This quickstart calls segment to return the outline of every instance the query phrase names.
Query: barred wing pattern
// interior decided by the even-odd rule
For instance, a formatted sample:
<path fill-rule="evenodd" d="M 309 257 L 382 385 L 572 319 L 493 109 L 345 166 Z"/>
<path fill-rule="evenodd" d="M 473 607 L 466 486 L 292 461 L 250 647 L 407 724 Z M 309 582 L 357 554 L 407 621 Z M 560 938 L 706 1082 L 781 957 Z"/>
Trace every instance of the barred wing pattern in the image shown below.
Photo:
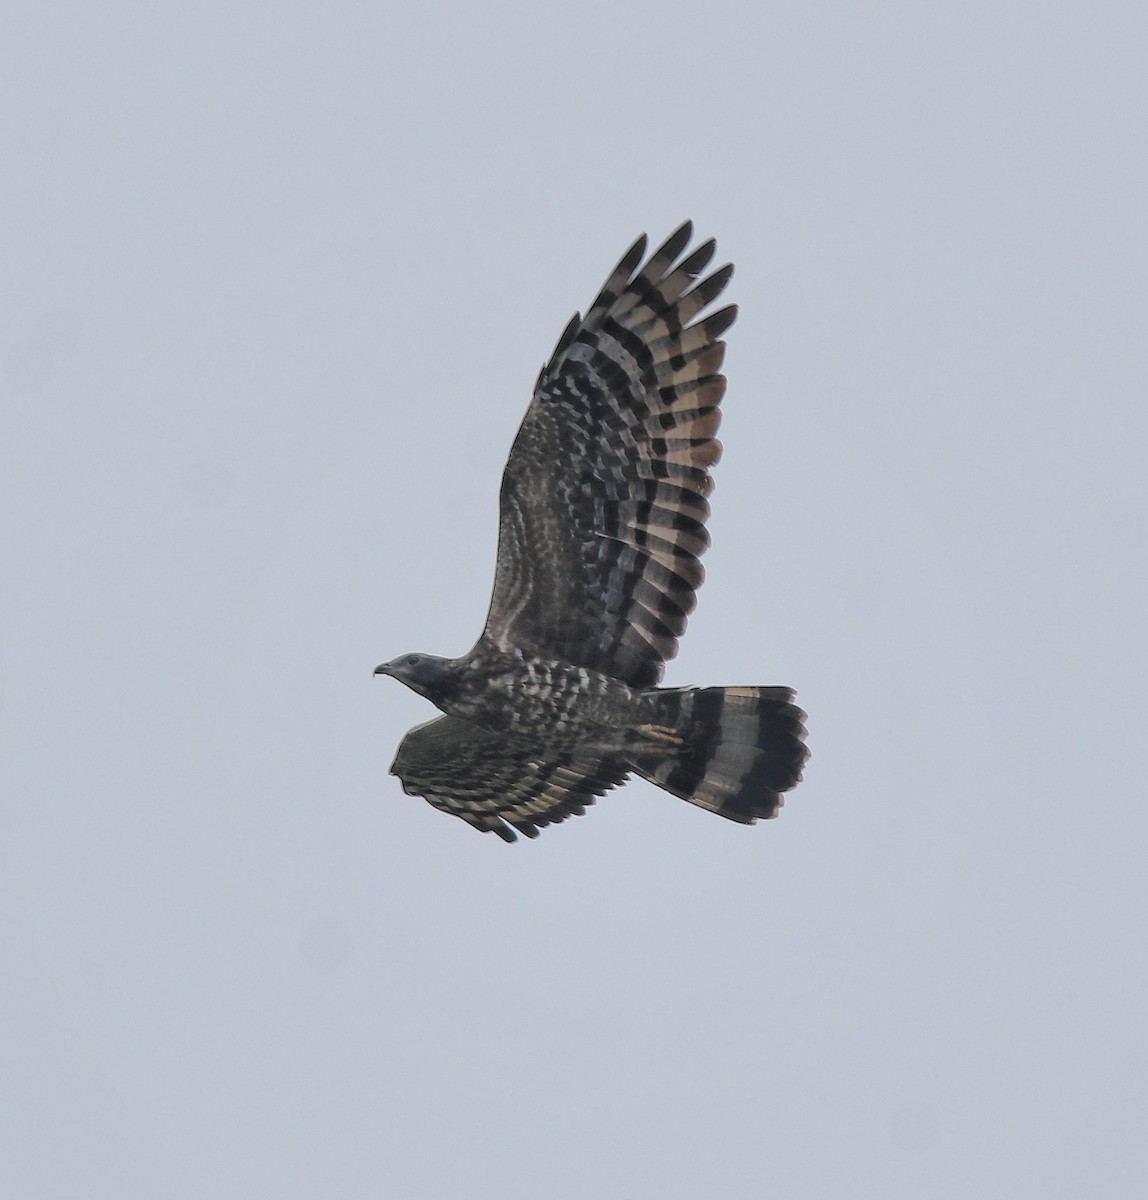
<path fill-rule="evenodd" d="M 481 831 L 494 832 L 510 843 L 516 840 L 516 831 L 535 838 L 540 828 L 583 813 L 595 798 L 625 780 L 629 768 L 617 760 L 596 758 L 570 750 L 541 749 L 486 732 L 473 724 L 445 715 L 410 729 L 400 745 L 390 772 L 400 777 L 405 793 L 424 796 L 437 809 L 460 817 Z"/>
<path fill-rule="evenodd" d="M 712 481 L 708 470 L 719 458 L 718 426 L 726 379 L 719 373 L 726 347 L 720 337 L 736 318 L 734 305 L 695 320 L 729 283 L 731 264 L 696 282 L 715 252 L 710 239 L 678 262 L 693 233 L 687 221 L 638 269 L 646 250 L 645 236 L 638 239 L 613 271 L 583 319 L 575 315 L 539 376 L 532 401 L 518 433 L 503 476 L 495 586 L 481 641 L 503 652 L 522 652 L 600 671 L 640 688 L 657 684 L 665 661 L 673 657 L 704 575 L 700 559 L 709 542 L 705 527 Z"/>

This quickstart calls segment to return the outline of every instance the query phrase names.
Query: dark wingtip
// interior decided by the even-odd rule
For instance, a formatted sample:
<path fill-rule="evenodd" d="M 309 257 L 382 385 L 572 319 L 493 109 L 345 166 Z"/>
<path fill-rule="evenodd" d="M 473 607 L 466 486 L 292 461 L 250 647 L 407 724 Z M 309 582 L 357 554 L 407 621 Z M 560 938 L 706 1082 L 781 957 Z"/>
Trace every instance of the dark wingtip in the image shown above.
<path fill-rule="evenodd" d="M 738 306 L 732 303 L 713 313 L 708 317 L 703 322 L 710 337 L 714 339 L 720 338 L 732 325 L 738 316 Z"/>
<path fill-rule="evenodd" d="M 582 318 L 580 312 L 575 312 L 563 331 L 551 355 L 551 361 L 564 352 L 573 343 L 581 324 Z M 547 364 L 544 364 L 540 372 L 540 378 L 545 372 Z"/>
<path fill-rule="evenodd" d="M 688 244 L 693 232 L 693 224 L 691 220 L 687 220 L 681 225 L 654 251 L 653 260 L 664 260 L 672 265 Z"/>
<path fill-rule="evenodd" d="M 624 271 L 627 275 L 631 274 L 645 255 L 648 242 L 647 234 L 642 232 L 623 256 L 615 270 L 619 272 Z"/>
<path fill-rule="evenodd" d="M 696 277 L 711 261 L 716 250 L 716 240 L 712 238 L 700 245 L 683 260 L 678 269 L 683 270 L 692 277 Z"/>

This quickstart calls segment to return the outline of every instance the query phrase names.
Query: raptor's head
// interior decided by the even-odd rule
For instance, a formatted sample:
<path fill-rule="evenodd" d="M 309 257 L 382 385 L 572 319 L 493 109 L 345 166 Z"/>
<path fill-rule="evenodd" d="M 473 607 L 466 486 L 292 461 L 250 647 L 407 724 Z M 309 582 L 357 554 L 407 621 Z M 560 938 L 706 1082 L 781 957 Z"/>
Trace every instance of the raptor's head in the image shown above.
<path fill-rule="evenodd" d="M 375 670 L 374 674 L 391 676 L 437 705 L 449 698 L 456 688 L 457 682 L 454 660 L 421 653 L 409 653 L 379 665 Z"/>

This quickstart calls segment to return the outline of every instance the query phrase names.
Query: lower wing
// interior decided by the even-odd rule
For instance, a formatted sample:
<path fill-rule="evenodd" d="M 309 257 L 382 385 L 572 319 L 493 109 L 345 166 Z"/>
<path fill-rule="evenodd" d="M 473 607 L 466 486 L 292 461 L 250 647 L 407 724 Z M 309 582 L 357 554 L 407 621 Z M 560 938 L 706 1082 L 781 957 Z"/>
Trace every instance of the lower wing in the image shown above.
<path fill-rule="evenodd" d="M 508 843 L 516 840 L 516 831 L 535 838 L 542 827 L 582 813 L 599 796 L 625 780 L 629 768 L 619 760 L 580 752 L 576 746 L 540 746 L 490 733 L 470 723 L 451 716 L 442 716 L 410 729 L 400 745 L 390 772 L 400 778 L 405 793 L 422 796 L 434 807 L 461 818 L 482 832 L 495 832 Z"/>

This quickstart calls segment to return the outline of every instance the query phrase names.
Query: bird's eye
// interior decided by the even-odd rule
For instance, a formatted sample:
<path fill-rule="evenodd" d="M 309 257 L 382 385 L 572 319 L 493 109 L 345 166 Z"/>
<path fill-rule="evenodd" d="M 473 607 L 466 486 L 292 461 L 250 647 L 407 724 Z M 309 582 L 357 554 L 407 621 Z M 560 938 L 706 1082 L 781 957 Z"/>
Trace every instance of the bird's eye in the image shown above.
<path fill-rule="evenodd" d="M 417 666 L 421 661 L 421 656 L 417 654 L 409 654 L 406 659 L 406 666 Z"/>

